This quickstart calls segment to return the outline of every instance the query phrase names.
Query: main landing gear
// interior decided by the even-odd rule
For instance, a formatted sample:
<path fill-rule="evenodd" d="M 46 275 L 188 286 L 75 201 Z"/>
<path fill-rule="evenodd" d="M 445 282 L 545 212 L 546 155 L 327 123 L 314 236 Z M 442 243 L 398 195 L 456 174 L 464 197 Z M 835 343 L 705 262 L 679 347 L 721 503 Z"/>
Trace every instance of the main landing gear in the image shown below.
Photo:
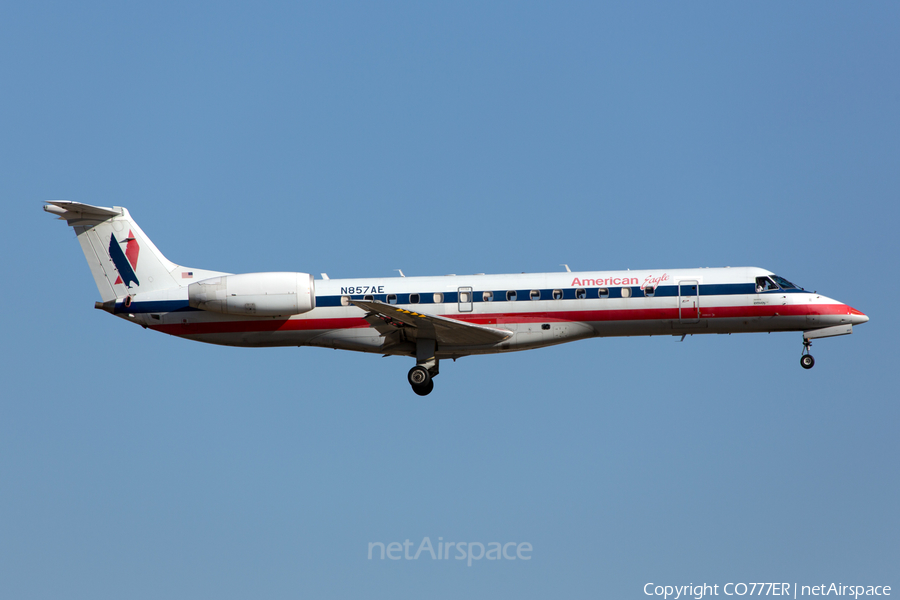
<path fill-rule="evenodd" d="M 804 338 L 803 344 L 804 348 L 800 361 L 801 365 L 805 369 L 810 369 L 815 365 L 815 361 L 813 357 L 809 352 L 811 345 L 811 340 Z"/>
<path fill-rule="evenodd" d="M 428 369 L 419 365 L 417 365 L 408 372 L 408 380 L 413 390 L 417 395 L 424 396 L 428 395 L 434 389 L 434 383 L 431 374 Z"/>
<path fill-rule="evenodd" d="M 426 396 L 433 390 L 434 386 L 433 378 L 439 374 L 438 361 L 435 357 L 436 344 L 434 340 L 422 339 L 417 339 L 416 355 L 417 363 L 408 373 L 408 380 L 414 392 L 420 396 Z"/>

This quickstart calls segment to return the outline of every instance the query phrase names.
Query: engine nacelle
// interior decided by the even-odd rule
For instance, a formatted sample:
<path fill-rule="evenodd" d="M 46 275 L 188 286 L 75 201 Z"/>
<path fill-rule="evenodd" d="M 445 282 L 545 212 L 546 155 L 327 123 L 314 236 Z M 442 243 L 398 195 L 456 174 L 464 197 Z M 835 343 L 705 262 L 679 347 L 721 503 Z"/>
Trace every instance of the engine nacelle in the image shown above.
<path fill-rule="evenodd" d="M 271 273 L 255 273 L 220 276 L 193 283 L 188 286 L 189 306 L 207 311 L 229 315 L 248 316 L 289 316 L 307 312 L 315 308 L 315 296 L 314 281 L 312 275 L 304 273 L 275 272 Z"/>

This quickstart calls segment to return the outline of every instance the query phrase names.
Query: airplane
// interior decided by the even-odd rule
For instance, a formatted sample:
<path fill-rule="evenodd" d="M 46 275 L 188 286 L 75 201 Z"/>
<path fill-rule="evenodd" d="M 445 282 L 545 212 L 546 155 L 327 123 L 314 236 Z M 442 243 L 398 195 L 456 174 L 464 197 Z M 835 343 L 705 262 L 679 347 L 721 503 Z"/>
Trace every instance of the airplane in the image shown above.
<path fill-rule="evenodd" d="M 767 270 L 754 267 L 573 272 L 566 266 L 566 272 L 424 277 L 404 277 L 331 279 L 323 272 L 321 280 L 300 272 L 228 273 L 180 266 L 167 260 L 123 207 L 102 207 L 69 201 L 47 201 L 43 208 L 73 227 L 102 298 L 94 307 L 144 327 L 178 337 L 214 344 L 249 347 L 309 346 L 413 357 L 416 363 L 407 374 L 413 392 L 423 397 L 432 391 L 441 359 L 525 350 L 595 337 L 669 335 L 682 337 L 695 334 L 803 331 L 802 368 L 809 369 L 816 363 L 809 350 L 813 339 L 851 334 L 854 326 L 869 321 L 865 314 L 838 301 L 804 289 Z"/>

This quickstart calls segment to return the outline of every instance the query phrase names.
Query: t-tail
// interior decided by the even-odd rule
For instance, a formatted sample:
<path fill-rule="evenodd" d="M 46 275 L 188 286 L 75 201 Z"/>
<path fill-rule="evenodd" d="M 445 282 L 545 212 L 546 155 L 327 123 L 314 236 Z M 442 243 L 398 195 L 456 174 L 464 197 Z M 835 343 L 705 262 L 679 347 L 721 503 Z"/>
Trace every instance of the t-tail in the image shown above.
<path fill-rule="evenodd" d="M 74 229 L 101 296 L 102 304 L 107 306 L 114 305 L 116 301 L 142 294 L 183 288 L 198 278 L 213 276 L 219 273 L 186 268 L 171 262 L 162 254 L 131 217 L 127 209 L 120 207 L 107 208 L 67 201 L 48 201 L 43 210 L 58 216 Z"/>

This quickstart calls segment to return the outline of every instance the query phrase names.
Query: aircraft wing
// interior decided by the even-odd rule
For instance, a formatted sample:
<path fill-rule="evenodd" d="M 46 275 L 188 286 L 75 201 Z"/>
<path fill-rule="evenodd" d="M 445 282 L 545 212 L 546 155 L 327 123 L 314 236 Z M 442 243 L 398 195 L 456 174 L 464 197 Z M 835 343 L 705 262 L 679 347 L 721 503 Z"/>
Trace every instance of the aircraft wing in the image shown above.
<path fill-rule="evenodd" d="M 352 304 L 367 311 L 366 321 L 384 336 L 404 328 L 414 329 L 417 338 L 435 339 L 438 344 L 453 346 L 462 346 L 492 344 L 502 341 L 510 337 L 513 333 L 500 329 L 472 324 L 450 318 L 420 313 L 377 301 L 361 301 L 350 299 Z"/>

